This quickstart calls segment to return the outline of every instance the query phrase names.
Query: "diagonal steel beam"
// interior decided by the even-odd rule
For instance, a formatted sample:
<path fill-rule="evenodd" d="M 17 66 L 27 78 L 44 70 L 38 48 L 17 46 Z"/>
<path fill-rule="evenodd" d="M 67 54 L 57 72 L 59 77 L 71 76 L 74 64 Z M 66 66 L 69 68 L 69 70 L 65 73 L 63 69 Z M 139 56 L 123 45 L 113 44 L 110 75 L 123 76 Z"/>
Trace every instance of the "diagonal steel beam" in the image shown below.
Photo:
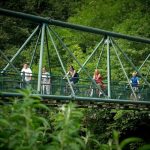
<path fill-rule="evenodd" d="M 146 62 L 150 56 L 150 54 L 149 54 L 142 64 L 138 69 L 140 72 L 140 70 Z"/>
<path fill-rule="evenodd" d="M 39 28 L 39 26 L 37 26 L 33 32 L 27 39 L 17 52 L 12 58 L 10 61 L 12 63 L 15 59 L 22 51 L 23 49 L 34 35 L 37 31 Z M 3 70 L 4 72 L 10 65 L 10 63 L 8 63 Z"/>
<path fill-rule="evenodd" d="M 41 28 L 42 31 L 41 36 L 41 40 L 40 53 L 39 66 L 38 75 L 38 77 L 37 90 L 39 94 L 41 90 L 41 85 L 42 71 L 43 55 L 44 51 L 44 43 L 45 29 L 45 24 L 43 24 Z"/>
<path fill-rule="evenodd" d="M 12 68 L 16 71 L 18 75 L 21 75 L 19 71 L 17 69 L 9 60 L 5 54 L 0 50 L 0 53 L 6 61 L 6 62 L 12 66 Z"/>
<path fill-rule="evenodd" d="M 95 53 L 101 44 L 103 43 L 104 39 L 103 37 L 102 39 L 96 46 L 90 55 L 86 60 L 82 66 L 78 71 L 79 74 L 82 69 L 88 62 Z"/>

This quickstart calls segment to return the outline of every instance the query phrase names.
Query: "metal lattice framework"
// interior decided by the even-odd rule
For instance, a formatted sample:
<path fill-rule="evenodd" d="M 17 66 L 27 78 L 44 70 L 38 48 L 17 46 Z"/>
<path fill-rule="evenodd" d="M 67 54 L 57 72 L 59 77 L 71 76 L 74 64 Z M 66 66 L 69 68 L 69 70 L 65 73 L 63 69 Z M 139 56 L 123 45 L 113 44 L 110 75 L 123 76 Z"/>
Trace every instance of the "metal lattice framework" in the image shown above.
<path fill-rule="evenodd" d="M 132 104 L 143 104 L 150 105 L 150 102 L 148 102 L 149 97 L 144 101 L 138 100 L 137 96 L 132 87 L 128 76 L 125 70 L 122 62 L 118 53 L 119 51 L 130 64 L 134 70 L 136 70 L 138 74 L 144 82 L 148 87 L 149 92 L 150 84 L 147 80 L 140 72 L 140 70 L 143 66 L 150 56 L 150 53 L 141 66 L 138 69 L 129 58 L 119 46 L 113 38 L 119 38 L 137 42 L 145 43 L 150 44 L 150 39 L 143 38 L 139 37 L 130 36 L 122 34 L 107 31 L 96 28 L 89 27 L 78 25 L 68 23 L 52 19 L 48 19 L 41 17 L 13 11 L 2 9 L 0 9 L 0 14 L 3 15 L 29 20 L 35 22 L 39 24 L 32 33 L 26 40 L 14 56 L 9 60 L 5 55 L 1 49 L 0 53 L 7 62 L 8 63 L 1 72 L 1 75 L 11 66 L 17 73 L 20 77 L 20 74 L 13 64 L 14 61 L 20 54 L 36 33 L 38 32 L 38 35 L 33 52 L 30 64 L 30 68 L 31 67 L 34 59 L 37 48 L 40 39 L 41 37 L 40 46 L 40 52 L 38 76 L 37 81 L 36 94 L 32 95 L 38 95 L 46 99 L 59 100 L 69 100 L 86 101 L 90 101 L 111 103 Z M 44 47 L 46 41 L 47 52 L 48 58 L 50 58 L 49 47 L 48 42 L 49 38 L 57 55 L 60 64 L 64 74 L 66 76 L 67 80 L 71 93 L 70 95 L 64 95 L 58 96 L 54 94 L 49 95 L 45 95 L 41 94 L 41 83 L 43 59 Z M 83 64 L 82 65 L 71 51 L 66 45 L 56 31 L 51 28 L 51 25 L 72 29 L 84 32 L 87 32 L 100 35 L 103 35 L 103 37 L 99 43 L 97 44 L 95 48 Z M 78 71 L 79 74 L 82 70 L 86 74 L 90 81 L 94 85 L 95 89 L 97 89 L 103 93 L 103 97 L 96 97 L 84 96 L 82 93 L 81 96 L 76 94 L 75 89 L 70 82 L 69 78 L 60 54 L 55 41 L 54 37 L 58 40 L 61 45 L 69 54 L 73 58 L 80 68 Z M 134 96 L 134 100 L 118 99 L 113 99 L 112 92 L 111 84 L 111 80 L 110 47 L 114 50 L 115 54 L 126 78 L 130 88 Z M 89 73 L 85 67 L 86 65 L 94 55 L 97 51 L 100 46 L 102 47 L 102 51 L 99 55 L 98 61 L 95 68 L 97 68 L 100 62 L 101 56 L 106 48 L 107 54 L 107 94 L 95 83 Z M 11 97 L 22 96 L 18 93 L 6 92 L 1 92 L 1 96 Z M 48 59 L 49 67 L 50 65 L 50 60 Z"/>

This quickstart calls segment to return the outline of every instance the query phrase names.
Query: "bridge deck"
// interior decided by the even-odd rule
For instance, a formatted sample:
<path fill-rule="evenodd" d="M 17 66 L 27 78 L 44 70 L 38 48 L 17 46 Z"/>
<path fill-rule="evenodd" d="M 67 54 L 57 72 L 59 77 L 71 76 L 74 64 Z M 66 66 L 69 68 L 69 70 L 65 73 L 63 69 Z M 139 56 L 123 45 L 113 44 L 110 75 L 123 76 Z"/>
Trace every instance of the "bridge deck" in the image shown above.
<path fill-rule="evenodd" d="M 112 83 L 111 86 L 111 98 L 107 98 L 107 90 L 100 91 L 96 86 L 92 84 L 90 80 L 86 79 L 80 79 L 78 83 L 73 86 L 74 91 L 75 95 L 72 95 L 71 91 L 66 80 L 59 76 L 51 76 L 50 94 L 46 94 L 45 91 L 42 91 L 42 87 L 40 93 L 37 92 L 37 76 L 35 75 L 32 80 L 31 85 L 30 83 L 31 89 L 31 96 L 35 96 L 36 95 L 40 96 L 47 105 L 56 106 L 61 105 L 64 103 L 68 103 L 71 99 L 71 101 L 75 101 L 79 107 L 88 107 L 99 108 L 130 109 L 139 109 L 146 110 L 150 108 L 150 101 L 149 99 L 150 95 L 150 91 L 148 87 L 146 86 L 139 87 L 139 92 L 135 94 L 137 94 L 137 100 L 133 97 L 131 97 L 132 92 L 127 85 L 127 84 L 119 82 L 117 83 Z M 5 74 L 0 74 L 0 95 L 1 99 L 6 99 L 9 97 L 22 97 L 22 95 L 18 92 L 18 89 L 24 89 L 24 83 L 22 80 L 21 76 L 17 75 L 13 73 L 3 73 Z"/>
<path fill-rule="evenodd" d="M 42 86 L 47 85 L 49 84 L 41 84 L 41 89 L 40 93 L 38 92 L 37 91 L 37 76 L 35 75 L 33 75 L 32 80 L 30 85 L 32 90 L 33 95 L 34 94 L 36 93 L 41 94 L 56 95 L 60 96 L 60 95 L 64 96 L 68 96 L 72 94 L 68 83 L 66 79 L 64 79 L 60 76 L 53 76 L 51 77 L 51 81 L 49 93 L 50 94 L 46 93 L 46 90 L 43 91 Z M 85 97 L 98 98 L 108 98 L 107 95 L 107 88 L 103 89 L 105 90 L 100 90 L 88 79 L 80 79 L 79 82 L 74 85 L 73 86 L 75 96 Z M 0 91 L 3 92 L 12 92 L 16 93 L 17 88 L 18 89 L 22 89 L 26 86 L 21 77 L 21 76 L 14 73 L 3 73 L 5 74 L 0 74 Z M 127 83 L 119 82 L 112 82 L 111 85 L 111 98 L 114 99 L 123 99 L 134 100 L 131 96 L 132 92 Z M 139 91 L 136 93 L 139 100 L 145 101 L 149 101 L 150 94 L 150 90 L 148 86 L 144 85 L 143 84 L 140 88 L 139 86 Z"/>

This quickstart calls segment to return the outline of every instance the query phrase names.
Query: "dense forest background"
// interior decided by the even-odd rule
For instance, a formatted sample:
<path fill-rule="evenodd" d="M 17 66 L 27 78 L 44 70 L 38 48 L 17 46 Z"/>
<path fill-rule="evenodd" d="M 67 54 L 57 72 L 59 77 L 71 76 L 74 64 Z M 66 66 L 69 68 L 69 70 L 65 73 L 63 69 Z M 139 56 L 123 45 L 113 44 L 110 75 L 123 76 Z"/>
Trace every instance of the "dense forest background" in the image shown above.
<path fill-rule="evenodd" d="M 19 11 L 40 16 L 65 21 L 70 23 L 88 26 L 129 35 L 142 37 L 149 38 L 150 36 L 149 30 L 150 28 L 149 24 L 150 20 L 149 16 L 150 10 L 150 1 L 148 0 L 144 1 L 140 0 L 135 1 L 131 0 L 124 0 L 120 1 L 108 0 L 93 1 L 89 0 L 71 1 L 67 0 L 61 1 L 57 0 L 57 1 L 50 0 L 46 1 L 42 0 L 37 1 L 33 0 L 27 1 L 15 1 L 7 0 L 0 2 L 0 7 L 12 10 Z M 0 49 L 3 50 L 8 58 L 11 58 L 21 46 L 37 25 L 30 21 L 13 18 L 2 16 L 0 16 L 1 23 L 0 34 Z M 52 27 L 59 35 L 63 40 L 63 41 L 72 52 L 77 57 L 78 61 L 82 64 L 100 41 L 102 37 L 101 35 L 96 35 L 88 33 L 71 30 L 58 27 Z M 149 45 L 147 44 L 128 41 L 126 40 L 116 39 L 116 40 L 120 47 L 127 55 L 132 61 L 138 69 L 141 65 L 149 53 Z M 35 37 L 16 60 L 14 63 L 17 68 L 21 69 L 23 63 L 26 61 L 31 62 L 31 53 L 33 53 L 35 42 L 37 37 Z M 113 50 L 111 50 L 111 56 L 112 80 L 125 80 L 122 69 L 118 62 L 115 54 Z M 67 68 L 71 63 L 75 66 L 78 71 L 79 67 L 75 61 L 64 51 L 62 47 L 58 44 L 58 48 L 60 49 L 60 53 L 63 61 Z M 59 70 L 60 64 L 56 55 L 56 52 L 53 51 L 54 47 L 50 46 L 51 52 L 50 50 L 51 56 L 50 60 L 51 62 L 51 67 L 54 73 L 57 74 L 57 70 Z M 92 76 L 92 74 L 97 65 L 100 52 L 102 48 L 101 46 L 98 51 L 86 66 Z M 105 49 L 103 56 L 98 66 L 105 79 L 107 74 L 106 63 L 106 55 L 107 53 Z M 130 76 L 133 71 L 133 69 L 129 63 L 125 60 L 120 53 L 120 56 L 127 74 Z M 39 51 L 37 51 L 36 57 L 32 68 L 33 72 L 37 73 L 39 56 Z M 148 71 L 148 62 L 141 69 L 142 74 L 146 75 Z M 47 54 L 45 51 L 45 55 L 43 65 L 48 66 Z M 6 62 L 1 59 L 1 68 L 6 65 Z M 50 45 L 52 45 L 50 41 Z"/>
<path fill-rule="evenodd" d="M 102 29 L 106 30 L 139 37 L 150 38 L 150 1 L 148 0 L 95 0 L 30 0 L 26 1 L 20 0 L 7 0 L 3 1 L 0 1 L 0 7 L 3 8 L 22 12 L 59 20 L 75 24 L 78 24 Z M 112 130 L 117 129 L 120 135 L 120 140 L 131 136 L 135 136 L 144 139 L 144 143 L 150 143 L 150 138 L 149 134 L 150 130 L 150 118 L 149 112 L 145 111 L 139 112 L 141 111 L 106 110 L 108 109 L 100 110 L 93 109 L 85 111 L 84 112 L 83 126 L 90 130 L 94 137 L 101 143 L 107 143 L 112 134 Z M 4 16 L 0 16 L 0 48 L 10 60 L 17 51 L 32 32 L 37 25 L 36 23 L 30 21 L 14 18 Z M 67 46 L 77 58 L 81 64 L 82 64 L 93 50 L 97 43 L 101 40 L 102 36 L 100 35 L 96 35 L 53 26 L 52 27 L 60 36 L 66 44 Z M 119 39 L 115 39 L 119 45 L 136 66 L 138 69 L 150 52 L 150 47 L 148 44 L 140 43 Z M 34 37 L 21 54 L 13 63 L 20 71 L 23 63 L 27 61 L 31 62 L 31 56 L 37 37 Z M 112 80 L 125 80 L 121 67 L 116 59 L 116 56 L 112 49 L 111 54 L 111 64 Z M 51 50 L 51 70 L 52 74 L 60 75 L 60 65 L 56 53 L 55 54 L 50 40 L 49 43 Z M 71 58 L 62 48 L 58 43 L 58 48 L 60 51 L 61 56 L 66 68 L 72 63 L 78 71 L 79 67 L 73 58 Z M 92 60 L 87 64 L 86 68 L 90 73 L 92 75 L 98 61 L 98 57 L 101 50 L 101 47 L 98 52 L 94 56 Z M 105 79 L 107 78 L 106 57 L 107 52 L 105 51 L 98 67 Z M 125 70 L 130 77 L 133 69 L 127 60 L 120 54 Z M 38 72 L 39 51 L 38 51 L 32 67 L 34 73 Z M 142 75 L 146 77 L 149 67 L 149 60 L 141 70 Z M 7 63 L 0 55 L 0 68 L 3 68 Z M 43 65 L 48 66 L 47 56 L 45 51 Z M 136 145 L 132 145 L 131 149 L 135 149 Z M 80 75 L 84 78 L 84 73 Z M 147 80 L 150 80 L 149 75 Z"/>

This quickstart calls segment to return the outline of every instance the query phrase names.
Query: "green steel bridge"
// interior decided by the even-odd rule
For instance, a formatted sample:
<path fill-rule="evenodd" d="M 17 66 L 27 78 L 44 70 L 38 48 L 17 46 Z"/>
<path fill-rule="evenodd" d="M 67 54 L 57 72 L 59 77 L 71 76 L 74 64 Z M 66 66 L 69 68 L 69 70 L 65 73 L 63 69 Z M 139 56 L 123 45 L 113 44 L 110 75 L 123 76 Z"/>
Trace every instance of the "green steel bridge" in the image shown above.
<path fill-rule="evenodd" d="M 2 58 L 7 62 L 7 65 L 1 68 L 0 77 L 0 98 L 5 99 L 11 97 L 22 97 L 22 93 L 21 95 L 16 89 L 24 89 L 25 83 L 21 75 L 20 71 L 15 67 L 14 62 L 25 49 L 25 48 L 31 41 L 34 36 L 38 36 L 37 37 L 31 58 L 30 66 L 31 68 L 36 56 L 35 56 L 39 47 L 39 54 L 38 73 L 32 75 L 32 80 L 30 86 L 32 93 L 31 95 L 35 96 L 37 95 L 41 97 L 47 104 L 52 105 L 56 105 L 60 102 L 65 103 L 71 101 L 75 101 L 83 107 L 94 107 L 113 108 L 150 110 L 150 84 L 148 80 L 150 69 L 150 64 L 148 68 L 147 75 L 142 76 L 141 69 L 145 64 L 149 62 L 150 53 L 146 56 L 145 60 L 140 67 L 135 66 L 131 59 L 127 55 L 124 51 L 119 45 L 117 40 L 120 39 L 139 43 L 150 44 L 150 39 L 125 35 L 113 32 L 106 31 L 101 29 L 78 25 L 42 17 L 4 9 L 0 8 L 0 15 L 18 18 L 35 22 L 37 26 L 20 48 L 16 52 L 10 60 L 0 48 L 0 53 Z M 57 33 L 53 27 L 60 27 L 67 28 L 71 30 L 78 31 L 99 36 L 100 40 L 86 60 L 81 64 L 73 53 L 64 42 L 62 37 Z M 49 43 L 50 41 L 53 46 L 54 52 L 56 54 L 63 75 L 52 75 L 51 78 L 50 90 L 50 94 L 46 94 L 42 91 L 41 87 L 42 83 L 41 83 L 43 60 L 43 54 L 47 52 L 49 69 L 51 65 L 51 55 Z M 86 66 L 92 60 L 95 55 L 99 53 L 98 57 L 98 61 L 95 68 L 99 67 L 101 59 L 106 51 L 106 57 L 107 79 L 105 82 L 106 88 L 107 89 L 103 90 L 96 84 L 88 70 Z M 79 80 L 77 84 L 73 85 L 70 82 L 69 76 L 67 74 L 65 63 L 62 59 L 60 52 L 60 48 L 58 48 L 58 42 L 60 47 L 65 50 L 68 54 L 68 58 L 72 58 L 76 63 L 79 67 L 78 73 L 80 74 L 84 74 L 84 77 L 81 75 Z M 136 71 L 143 82 L 139 87 L 139 91 L 135 92 L 130 83 L 130 78 L 126 72 L 124 65 L 121 59 L 120 55 L 129 63 L 132 69 Z M 113 69 L 111 65 L 111 53 L 112 49 L 116 56 L 116 60 L 120 66 L 121 69 L 127 81 L 112 81 L 111 76 L 111 69 Z M 66 77 L 64 80 L 64 75 Z"/>

